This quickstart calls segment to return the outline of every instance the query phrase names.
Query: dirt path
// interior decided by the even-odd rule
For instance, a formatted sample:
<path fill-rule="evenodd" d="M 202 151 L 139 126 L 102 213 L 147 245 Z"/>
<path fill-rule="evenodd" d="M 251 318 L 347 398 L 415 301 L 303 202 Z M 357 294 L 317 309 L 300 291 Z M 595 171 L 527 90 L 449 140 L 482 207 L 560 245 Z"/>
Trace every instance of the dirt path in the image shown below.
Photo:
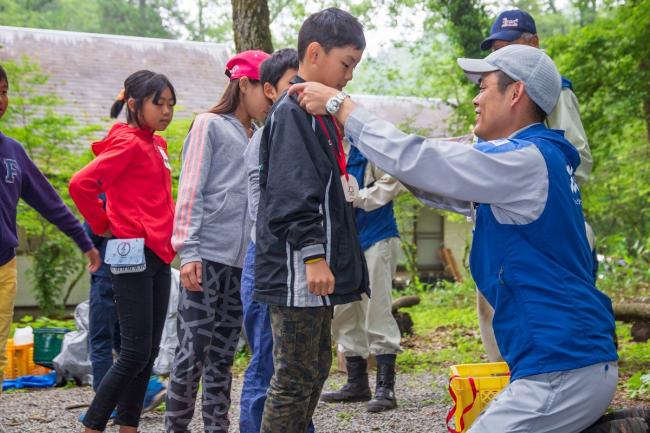
<path fill-rule="evenodd" d="M 316 410 L 314 421 L 318 433 L 364 433 L 368 432 L 391 433 L 442 433 L 447 431 L 444 426 L 444 417 L 448 409 L 446 395 L 446 379 L 426 374 L 402 374 L 398 376 L 396 391 L 399 401 L 399 409 L 381 414 L 367 414 L 364 403 L 350 404 L 332 404 L 320 403 Z M 0 425 L 9 433 L 43 433 L 80 432 L 84 429 L 77 419 L 84 409 L 65 410 L 66 407 L 90 402 L 93 394 L 89 386 L 84 388 L 54 389 L 6 394 L 0 397 Z M 144 414 L 140 427 L 142 433 L 163 433 L 164 415 L 159 412 Z M 238 432 L 239 398 L 241 387 L 241 376 L 233 381 L 233 404 L 230 412 L 231 418 L 231 432 Z M 327 382 L 326 389 L 336 388 L 342 384 L 345 378 L 340 374 L 334 374 Z M 193 432 L 202 433 L 202 423 L 198 410 L 191 425 Z M 111 426 L 106 431 L 112 433 L 116 433 L 118 428 Z"/>

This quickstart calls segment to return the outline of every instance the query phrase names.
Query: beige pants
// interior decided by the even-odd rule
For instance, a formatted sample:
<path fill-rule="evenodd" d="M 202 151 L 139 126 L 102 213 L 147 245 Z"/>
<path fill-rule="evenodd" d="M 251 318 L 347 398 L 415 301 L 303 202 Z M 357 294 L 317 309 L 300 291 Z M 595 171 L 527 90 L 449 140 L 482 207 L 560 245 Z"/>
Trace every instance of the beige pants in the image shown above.
<path fill-rule="evenodd" d="M 369 355 L 396 354 L 400 352 L 400 334 L 398 326 L 391 312 L 392 304 L 392 280 L 395 274 L 400 244 L 399 238 L 395 237 L 379 241 L 364 252 L 368 267 L 371 292 L 371 298 L 363 295 L 361 301 L 336 306 L 334 310 L 334 316 L 332 324 L 332 334 L 334 339 L 338 344 L 338 349 L 346 356 L 361 356 L 367 359 Z"/>
<path fill-rule="evenodd" d="M 16 260 L 15 258 L 0 267 L 0 395 L 2 392 L 2 384 L 4 375 L 4 371 L 7 361 L 5 349 L 13 317 L 14 301 L 15 301 L 17 286 L 17 275 Z"/>

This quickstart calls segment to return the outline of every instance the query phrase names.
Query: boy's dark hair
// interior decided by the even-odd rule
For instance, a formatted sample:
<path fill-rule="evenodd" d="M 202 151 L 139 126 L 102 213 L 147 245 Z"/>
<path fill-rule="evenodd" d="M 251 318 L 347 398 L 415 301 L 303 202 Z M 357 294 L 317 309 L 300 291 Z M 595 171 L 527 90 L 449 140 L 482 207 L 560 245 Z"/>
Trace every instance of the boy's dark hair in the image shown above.
<path fill-rule="evenodd" d="M 0 64 L 0 81 L 6 81 L 8 84 L 8 77 L 6 72 L 4 68 Z"/>
<path fill-rule="evenodd" d="M 288 69 L 298 69 L 299 65 L 299 61 L 297 51 L 292 48 L 286 48 L 274 52 L 273 55 L 262 63 L 260 69 L 260 80 L 262 84 L 268 83 L 275 87 L 276 87 L 279 81 Z"/>
<path fill-rule="evenodd" d="M 174 87 L 165 75 L 156 73 L 146 70 L 140 70 L 130 75 L 124 82 L 124 93 L 123 97 L 115 101 L 111 107 L 110 114 L 111 118 L 117 118 L 129 98 L 136 100 L 134 113 L 127 109 L 126 117 L 128 123 L 134 123 L 140 127 L 138 119 L 141 110 L 145 99 L 151 97 L 154 104 L 158 104 L 161 94 L 166 88 L 170 89 L 175 105 L 176 97 Z"/>
<path fill-rule="evenodd" d="M 366 45 L 362 24 L 354 16 L 347 12 L 334 7 L 330 7 L 319 12 L 312 14 L 305 20 L 300 29 L 298 37 L 298 49 L 299 61 L 303 60 L 308 46 L 313 42 L 317 42 L 328 52 L 333 48 L 341 48 L 347 46 L 352 46 L 359 50 L 364 50 Z"/>

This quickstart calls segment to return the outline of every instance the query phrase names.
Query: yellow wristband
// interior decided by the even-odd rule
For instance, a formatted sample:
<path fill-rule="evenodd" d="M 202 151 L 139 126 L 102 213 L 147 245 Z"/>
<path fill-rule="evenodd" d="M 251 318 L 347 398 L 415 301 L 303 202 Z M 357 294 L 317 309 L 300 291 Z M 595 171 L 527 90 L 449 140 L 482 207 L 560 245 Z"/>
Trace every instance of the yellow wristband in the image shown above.
<path fill-rule="evenodd" d="M 305 261 L 305 264 L 310 264 L 318 262 L 325 259 L 321 258 L 323 257 L 318 257 L 316 258 L 310 259 Z"/>

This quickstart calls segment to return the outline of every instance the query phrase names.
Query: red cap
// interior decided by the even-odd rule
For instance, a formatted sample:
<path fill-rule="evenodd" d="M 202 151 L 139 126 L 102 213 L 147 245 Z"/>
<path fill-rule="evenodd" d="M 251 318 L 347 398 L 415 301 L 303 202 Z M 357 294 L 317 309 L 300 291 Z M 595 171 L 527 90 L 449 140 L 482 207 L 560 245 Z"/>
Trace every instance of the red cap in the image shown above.
<path fill-rule="evenodd" d="M 242 77 L 247 77 L 252 80 L 260 80 L 260 65 L 267 59 L 271 57 L 268 53 L 258 50 L 249 50 L 237 54 L 227 62 L 225 74 L 232 80 L 238 79 Z"/>

